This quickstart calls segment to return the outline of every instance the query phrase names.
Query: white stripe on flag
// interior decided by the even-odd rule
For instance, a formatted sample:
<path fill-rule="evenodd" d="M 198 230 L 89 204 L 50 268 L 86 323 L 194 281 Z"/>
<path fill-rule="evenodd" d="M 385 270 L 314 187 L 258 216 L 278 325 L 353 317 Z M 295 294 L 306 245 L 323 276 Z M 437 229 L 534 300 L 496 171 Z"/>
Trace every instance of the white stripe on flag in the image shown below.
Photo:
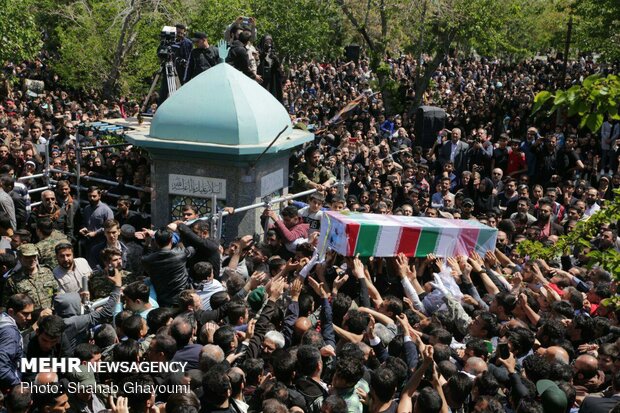
<path fill-rule="evenodd" d="M 452 256 L 454 251 L 457 244 L 457 240 L 460 232 L 460 228 L 450 227 L 443 227 L 436 246 L 436 250 L 435 255 L 442 257 L 448 257 Z"/>
<path fill-rule="evenodd" d="M 382 226 L 379 234 L 377 243 L 375 246 L 375 252 L 374 256 L 379 257 L 389 257 L 394 256 L 397 250 L 398 242 L 400 238 L 401 227 L 398 225 L 391 225 L 387 223 Z"/>

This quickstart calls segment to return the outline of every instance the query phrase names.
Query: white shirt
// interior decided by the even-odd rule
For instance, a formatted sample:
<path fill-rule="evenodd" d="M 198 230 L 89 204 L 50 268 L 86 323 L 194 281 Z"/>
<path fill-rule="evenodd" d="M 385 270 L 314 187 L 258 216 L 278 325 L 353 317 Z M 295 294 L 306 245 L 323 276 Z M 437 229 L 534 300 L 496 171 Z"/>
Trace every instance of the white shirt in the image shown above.
<path fill-rule="evenodd" d="M 595 213 L 601 209 L 601 207 L 597 204 L 599 203 L 595 203 L 591 206 L 587 207 L 584 213 L 584 216 L 588 217 L 593 215 Z"/>
<path fill-rule="evenodd" d="M 212 281 L 208 282 L 202 282 L 197 288 L 196 292 L 201 300 L 203 310 L 212 310 L 210 303 L 210 299 L 212 295 L 216 293 L 222 291 L 226 290 L 218 280 L 213 279 Z"/>
<path fill-rule="evenodd" d="M 58 283 L 62 293 L 75 292 L 79 292 L 82 287 L 82 277 L 85 276 L 90 278 L 92 270 L 85 258 L 75 258 L 74 261 L 73 269 L 67 270 L 59 265 L 52 271 Z"/>

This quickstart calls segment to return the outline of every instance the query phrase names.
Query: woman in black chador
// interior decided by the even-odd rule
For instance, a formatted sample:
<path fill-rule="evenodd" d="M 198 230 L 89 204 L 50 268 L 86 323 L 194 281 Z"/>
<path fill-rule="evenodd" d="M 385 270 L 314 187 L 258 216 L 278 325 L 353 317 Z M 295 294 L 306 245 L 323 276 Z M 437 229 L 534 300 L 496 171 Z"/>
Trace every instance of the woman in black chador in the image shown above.
<path fill-rule="evenodd" d="M 282 81 L 283 77 L 281 64 L 279 59 L 276 55 L 276 51 L 273 43 L 273 39 L 268 33 L 261 38 L 258 47 L 260 55 L 260 59 L 257 71 L 263 80 L 262 84 L 278 101 L 282 102 L 283 98 L 282 93 Z"/>

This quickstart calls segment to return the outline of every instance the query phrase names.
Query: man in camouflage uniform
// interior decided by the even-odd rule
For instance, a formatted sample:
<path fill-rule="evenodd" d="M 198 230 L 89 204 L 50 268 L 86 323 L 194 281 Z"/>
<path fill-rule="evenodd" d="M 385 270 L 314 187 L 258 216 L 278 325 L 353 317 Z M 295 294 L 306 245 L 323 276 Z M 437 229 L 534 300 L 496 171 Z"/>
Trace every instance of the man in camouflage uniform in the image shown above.
<path fill-rule="evenodd" d="M 122 254 L 120 250 L 116 248 L 105 248 L 101 253 L 104 268 L 93 271 L 89 281 L 89 288 L 91 299 L 92 301 L 109 296 L 114 289 L 114 286 L 107 276 L 109 268 L 112 267 L 120 271 L 122 279 L 122 285 L 124 286 L 138 280 L 135 274 L 122 269 Z"/>
<path fill-rule="evenodd" d="M 58 244 L 70 242 L 63 233 L 53 228 L 53 224 L 50 218 L 42 218 L 37 221 L 37 235 L 40 241 L 35 245 L 39 253 L 39 260 L 40 264 L 53 268 L 57 267 L 58 265 L 55 252 L 55 248 Z"/>
<path fill-rule="evenodd" d="M 304 152 L 305 163 L 299 164 L 294 171 L 294 191 L 299 192 L 311 189 L 316 189 L 319 191 L 324 191 L 336 182 L 336 178 L 331 171 L 320 164 L 321 153 L 318 147 L 311 146 Z"/>
<path fill-rule="evenodd" d="M 47 308 L 51 308 L 53 295 L 58 292 L 58 284 L 50 268 L 39 264 L 37 259 L 38 251 L 34 244 L 22 244 L 18 249 L 18 259 L 20 264 L 19 269 L 11 271 L 8 275 L 3 293 L 2 302 L 7 303 L 8 297 L 18 293 L 26 294 L 33 299 L 35 305 L 35 309 Z"/>

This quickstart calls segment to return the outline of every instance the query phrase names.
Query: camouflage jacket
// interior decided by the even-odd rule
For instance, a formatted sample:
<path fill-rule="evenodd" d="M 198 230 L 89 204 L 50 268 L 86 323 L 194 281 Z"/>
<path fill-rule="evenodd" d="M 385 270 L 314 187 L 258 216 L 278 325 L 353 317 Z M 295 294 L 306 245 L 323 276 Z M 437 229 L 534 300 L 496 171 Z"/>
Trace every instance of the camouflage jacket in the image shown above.
<path fill-rule="evenodd" d="M 57 244 L 64 243 L 70 243 L 67 237 L 61 232 L 57 230 L 53 230 L 52 234 L 44 240 L 40 241 L 35 245 L 39 253 L 39 264 L 48 266 L 51 268 L 55 268 L 58 264 L 56 259 L 55 248 Z"/>
<path fill-rule="evenodd" d="M 12 273 L 6 281 L 2 303 L 6 303 L 11 295 L 19 293 L 26 294 L 33 299 L 35 309 L 44 308 L 52 308 L 52 301 L 53 297 L 59 290 L 58 284 L 53 274 L 52 270 L 48 267 L 43 265 L 39 265 L 38 270 L 33 276 L 26 275 L 22 268 Z"/>

